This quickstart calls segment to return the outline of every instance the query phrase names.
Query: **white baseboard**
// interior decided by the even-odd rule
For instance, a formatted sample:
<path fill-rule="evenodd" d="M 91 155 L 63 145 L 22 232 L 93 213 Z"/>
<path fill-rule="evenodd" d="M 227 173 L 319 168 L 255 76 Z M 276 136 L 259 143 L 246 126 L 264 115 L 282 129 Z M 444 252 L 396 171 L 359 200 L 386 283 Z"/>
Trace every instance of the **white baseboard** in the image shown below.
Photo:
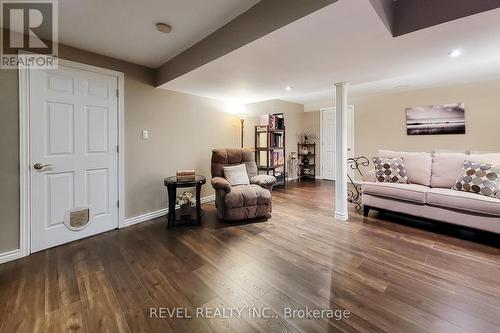
<path fill-rule="evenodd" d="M 155 211 L 151 212 L 150 212 L 137 216 L 131 218 L 125 219 L 124 223 L 124 227 L 126 227 L 139 223 L 154 219 L 163 216 L 167 215 L 168 209 L 166 208 Z"/>
<path fill-rule="evenodd" d="M 127 227 L 136 224 L 151 220 L 162 216 L 166 216 L 168 212 L 168 208 L 164 208 L 159 210 L 150 212 L 137 216 L 131 218 L 125 219 L 124 223 L 124 227 Z M 206 197 L 201 198 L 201 202 L 202 204 L 214 201 L 215 199 L 215 195 L 211 195 Z M 179 208 L 178 206 L 175 208 Z"/>
<path fill-rule="evenodd" d="M 0 264 L 8 262 L 23 257 L 20 249 L 15 249 L 17 250 L 7 251 L 9 252 L 0 253 Z"/>
<path fill-rule="evenodd" d="M 166 215 L 169 209 L 165 208 L 155 211 L 151 212 L 127 219 L 124 222 L 124 227 L 126 227 L 139 223 L 154 219 Z M 15 249 L 17 250 L 8 251 L 0 254 L 0 264 L 2 264 L 14 260 L 24 257 L 23 256 L 20 249 Z M 211 195 L 200 199 L 202 204 L 214 201 L 215 199 L 215 195 Z"/>

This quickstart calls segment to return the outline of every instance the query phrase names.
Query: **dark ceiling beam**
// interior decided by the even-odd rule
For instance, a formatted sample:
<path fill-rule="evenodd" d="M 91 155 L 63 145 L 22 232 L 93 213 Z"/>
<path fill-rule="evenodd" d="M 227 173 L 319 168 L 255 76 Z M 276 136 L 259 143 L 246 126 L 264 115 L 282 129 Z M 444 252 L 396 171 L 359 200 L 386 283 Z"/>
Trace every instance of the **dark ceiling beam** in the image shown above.
<path fill-rule="evenodd" d="M 472 15 L 495 9 L 500 7 L 500 0 L 399 0 L 394 3 L 395 26 L 393 35 L 396 37 L 433 26 Z"/>
<path fill-rule="evenodd" d="M 384 24 L 391 33 L 393 29 L 394 25 L 394 0 L 370 0 L 371 3 L 373 7 L 381 19 Z"/>
<path fill-rule="evenodd" d="M 500 7 L 500 0 L 396 0 L 370 0 L 375 10 L 383 22 L 390 30 L 393 36 L 396 37 L 465 17 L 476 14 L 495 9 Z"/>
<path fill-rule="evenodd" d="M 339 0 L 261 0 L 260 2 L 202 40 L 165 63 L 157 69 L 156 78 L 156 86 L 159 86 L 210 62 L 227 54 L 294 21 L 333 3 Z"/>

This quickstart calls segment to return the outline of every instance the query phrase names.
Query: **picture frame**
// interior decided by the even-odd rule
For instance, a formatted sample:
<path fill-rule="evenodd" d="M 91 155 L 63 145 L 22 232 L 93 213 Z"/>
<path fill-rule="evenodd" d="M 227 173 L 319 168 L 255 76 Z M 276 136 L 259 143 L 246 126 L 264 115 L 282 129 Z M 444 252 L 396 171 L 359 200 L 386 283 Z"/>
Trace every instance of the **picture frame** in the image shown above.
<path fill-rule="evenodd" d="M 407 135 L 431 135 L 454 134 L 466 134 L 465 107 L 465 103 L 452 103 L 454 104 L 433 105 L 418 107 L 410 107 L 406 109 Z"/>

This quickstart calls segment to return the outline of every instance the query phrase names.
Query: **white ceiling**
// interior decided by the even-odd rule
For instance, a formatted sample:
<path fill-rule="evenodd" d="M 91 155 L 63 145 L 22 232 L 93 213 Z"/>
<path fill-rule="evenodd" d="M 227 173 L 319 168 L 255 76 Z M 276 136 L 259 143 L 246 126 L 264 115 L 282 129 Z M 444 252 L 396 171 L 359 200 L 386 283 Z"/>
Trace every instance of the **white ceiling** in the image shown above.
<path fill-rule="evenodd" d="M 256 4 L 260 0 L 149 0 L 145 1 L 135 0 L 61 0 L 59 4 L 59 39 L 60 43 L 150 67 L 155 68 L 191 46 Z M 159 22 L 163 22 L 173 26 L 173 31 L 169 34 L 164 34 L 157 31 L 154 25 Z"/>
<path fill-rule="evenodd" d="M 367 0 L 341 0 L 255 41 L 229 54 L 163 85 L 162 88 L 235 102 L 246 103 L 276 98 L 305 104 L 307 109 L 326 103 L 332 104 L 333 97 L 332 84 L 339 81 L 350 82 L 351 94 L 357 96 L 494 79 L 500 79 L 500 10 L 495 10 L 461 19 L 396 38 L 392 37 Z M 458 58 L 448 58 L 448 51 L 460 48 L 464 54 Z M 284 89 L 287 84 L 294 87 L 289 93 Z"/>

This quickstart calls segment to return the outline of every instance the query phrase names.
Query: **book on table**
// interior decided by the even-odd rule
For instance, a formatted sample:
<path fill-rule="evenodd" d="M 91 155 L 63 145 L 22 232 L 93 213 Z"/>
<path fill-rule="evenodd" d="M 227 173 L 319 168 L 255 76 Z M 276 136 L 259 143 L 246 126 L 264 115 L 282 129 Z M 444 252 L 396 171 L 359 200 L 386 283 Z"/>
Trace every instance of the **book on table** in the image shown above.
<path fill-rule="evenodd" d="M 178 180 L 186 180 L 184 181 L 190 180 L 194 180 L 195 178 L 195 171 L 193 170 L 179 170 L 181 171 L 177 171 L 176 174 Z"/>

